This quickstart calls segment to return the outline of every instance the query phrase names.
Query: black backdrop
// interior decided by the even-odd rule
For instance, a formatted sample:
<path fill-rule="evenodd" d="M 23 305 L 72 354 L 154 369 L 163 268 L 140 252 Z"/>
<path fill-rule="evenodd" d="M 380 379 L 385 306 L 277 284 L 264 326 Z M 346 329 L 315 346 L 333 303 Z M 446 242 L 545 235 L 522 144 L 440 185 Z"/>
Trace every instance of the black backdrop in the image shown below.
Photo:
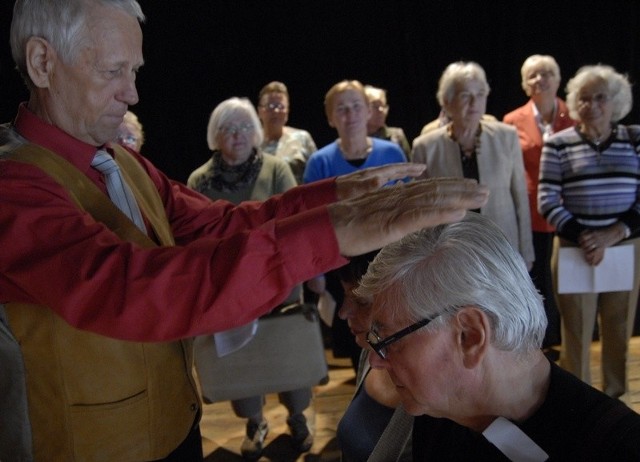
<path fill-rule="evenodd" d="M 637 0 L 582 1 L 460 0 L 316 0 L 140 0 L 148 20 L 143 26 L 145 63 L 138 80 L 140 103 L 133 108 L 143 122 L 148 140 L 142 151 L 170 176 L 184 182 L 191 171 L 207 159 L 206 126 L 210 112 L 221 101 L 231 96 L 248 96 L 254 101 L 261 86 L 270 80 L 283 80 L 291 92 L 290 125 L 310 130 L 319 147 L 333 140 L 335 132 L 327 126 L 322 105 L 324 94 L 332 84 L 347 77 L 387 88 L 391 107 L 389 124 L 403 127 L 411 140 L 418 134 L 422 125 L 437 116 L 438 106 L 434 96 L 440 74 L 448 63 L 461 59 L 478 61 L 485 69 L 492 89 L 487 111 L 500 117 L 526 100 L 520 86 L 519 65 L 532 53 L 554 54 L 562 69 L 563 83 L 582 65 L 604 62 L 628 74 L 632 82 L 639 80 L 640 4 Z M 27 94 L 10 58 L 8 38 L 12 1 L 0 0 L 0 122 L 10 121 L 18 104 Z M 640 102 L 624 122 L 640 123 Z M 638 101 L 638 89 L 634 86 L 634 96 Z"/>

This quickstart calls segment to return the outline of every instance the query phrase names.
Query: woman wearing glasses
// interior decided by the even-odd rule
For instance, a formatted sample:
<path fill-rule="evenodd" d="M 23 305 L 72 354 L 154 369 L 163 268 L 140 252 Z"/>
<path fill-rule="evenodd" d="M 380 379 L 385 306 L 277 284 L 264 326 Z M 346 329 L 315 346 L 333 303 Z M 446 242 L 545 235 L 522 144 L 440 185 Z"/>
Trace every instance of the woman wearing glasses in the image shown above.
<path fill-rule="evenodd" d="M 302 177 L 306 163 L 311 154 L 317 150 L 315 143 L 308 131 L 287 126 L 289 114 L 289 94 L 285 83 L 274 81 L 264 86 L 260 91 L 258 98 L 258 113 L 264 133 L 264 139 L 261 146 L 263 152 L 274 155 L 286 161 L 291 168 L 298 183 L 302 184 Z"/>
<path fill-rule="evenodd" d="M 132 149 L 137 152 L 140 152 L 142 145 L 144 144 L 145 138 L 143 127 L 136 114 L 131 111 L 127 111 L 124 116 L 123 120 L 118 129 L 116 141 L 126 147 Z"/>
<path fill-rule="evenodd" d="M 188 186 L 215 200 L 222 199 L 237 203 L 249 200 L 263 201 L 273 195 L 282 193 L 297 185 L 290 168 L 285 161 L 277 157 L 264 154 L 259 148 L 264 135 L 257 115 L 252 103 L 247 98 L 231 98 L 219 104 L 211 115 L 207 131 L 207 141 L 213 155 L 207 162 L 192 173 L 188 180 Z M 233 401 L 232 406 L 237 416 L 247 418 L 246 436 L 241 446 L 241 453 L 245 459 L 254 460 L 260 457 L 268 431 L 268 424 L 262 413 L 264 396 L 257 396 Z M 309 406 L 312 395 L 312 389 L 305 388 L 279 393 L 279 399 L 289 412 L 287 422 L 291 432 L 293 446 L 297 451 L 306 452 L 312 447 L 313 438 L 308 429 L 303 411 Z M 283 304 L 301 302 L 301 288 L 297 286 Z M 223 341 L 225 333 L 216 334 L 216 345 Z M 195 347 L 197 355 L 199 342 L 196 338 Z M 291 345 L 292 348 L 305 348 L 301 345 Z"/>
<path fill-rule="evenodd" d="M 633 247 L 635 269 L 640 264 L 639 245 L 636 234 L 640 227 L 640 127 L 619 124 L 620 120 L 630 112 L 632 105 L 631 88 L 627 78 L 606 65 L 582 67 L 567 84 L 567 104 L 570 116 L 577 121 L 577 125 L 559 132 L 548 139 L 542 152 L 538 193 L 538 210 L 556 230 L 552 260 L 554 287 L 562 322 L 562 348 L 559 364 L 590 384 L 590 348 L 596 315 L 600 313 L 600 333 L 602 341 L 602 359 L 603 391 L 610 396 L 626 400 L 628 396 L 628 380 L 626 370 L 626 356 L 636 308 L 639 279 L 636 270 L 631 291 L 592 293 L 558 293 L 559 248 L 572 247 L 579 249 L 587 265 L 596 266 L 602 262 L 607 248 L 620 244 L 629 244 Z"/>
<path fill-rule="evenodd" d="M 231 98 L 219 104 L 211 114 L 207 130 L 207 143 L 212 152 L 211 158 L 204 164 L 192 172 L 187 181 L 188 186 L 213 199 L 224 199 L 236 203 L 248 200 L 263 200 L 275 194 L 283 192 L 296 185 L 290 169 L 282 159 L 264 154 L 260 148 L 263 138 L 263 133 L 256 111 L 247 98 Z"/>

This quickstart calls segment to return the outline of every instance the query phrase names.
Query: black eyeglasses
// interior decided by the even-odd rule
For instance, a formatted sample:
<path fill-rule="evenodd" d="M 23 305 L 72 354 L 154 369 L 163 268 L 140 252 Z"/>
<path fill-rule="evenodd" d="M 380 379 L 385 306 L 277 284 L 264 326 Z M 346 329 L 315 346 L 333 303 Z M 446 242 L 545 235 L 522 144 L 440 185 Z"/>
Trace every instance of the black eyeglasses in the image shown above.
<path fill-rule="evenodd" d="M 387 347 L 391 344 L 399 340 L 409 334 L 425 326 L 438 316 L 436 316 L 431 319 L 423 319 L 383 339 L 381 339 L 373 327 L 367 334 L 367 342 L 371 347 L 382 359 L 386 359 L 387 353 Z"/>

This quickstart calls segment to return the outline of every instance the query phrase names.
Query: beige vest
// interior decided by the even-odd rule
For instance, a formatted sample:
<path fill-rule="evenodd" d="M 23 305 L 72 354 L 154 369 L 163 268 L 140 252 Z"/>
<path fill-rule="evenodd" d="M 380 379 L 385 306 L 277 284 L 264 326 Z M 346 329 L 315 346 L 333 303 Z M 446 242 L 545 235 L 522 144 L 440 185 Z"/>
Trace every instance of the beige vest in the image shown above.
<path fill-rule="evenodd" d="M 30 422 L 32 427 L 34 460 L 87 461 L 148 461 L 165 457 L 183 441 L 200 415 L 200 399 L 192 373 L 193 363 L 191 340 L 162 343 L 142 343 L 116 340 L 73 328 L 51 310 L 43 306 L 13 303 L 7 303 L 6 310 L 12 332 L 20 344 L 25 363 Z M 123 239 L 149 248 L 157 244 L 136 228 L 88 178 L 62 158 L 38 146 L 26 144 L 5 157 L 36 165 L 65 187 L 75 203 L 111 229 Z M 141 208 L 163 246 L 175 245 L 157 189 L 137 160 L 123 149 L 118 147 L 116 159 Z M 52 268 L 51 271 L 73 271 L 73 261 L 68 268 Z M 86 307 L 88 312 L 101 307 Z"/>

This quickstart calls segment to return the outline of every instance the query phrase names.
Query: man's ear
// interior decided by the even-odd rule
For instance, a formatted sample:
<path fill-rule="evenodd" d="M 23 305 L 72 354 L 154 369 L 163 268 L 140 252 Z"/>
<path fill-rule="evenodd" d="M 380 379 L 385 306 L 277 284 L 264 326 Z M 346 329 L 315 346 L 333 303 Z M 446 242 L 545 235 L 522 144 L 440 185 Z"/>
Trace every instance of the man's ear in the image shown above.
<path fill-rule="evenodd" d="M 27 71 L 34 85 L 39 88 L 47 88 L 50 84 L 50 77 L 54 62 L 57 58 L 57 54 L 47 40 L 39 37 L 30 37 L 27 42 L 26 47 L 26 63 Z"/>
<path fill-rule="evenodd" d="M 491 331 L 489 319 L 485 313 L 476 306 L 465 307 L 458 311 L 455 317 L 459 330 L 458 335 L 458 343 L 459 349 L 462 355 L 464 367 L 473 368 L 477 366 L 485 355 L 490 343 Z"/>

